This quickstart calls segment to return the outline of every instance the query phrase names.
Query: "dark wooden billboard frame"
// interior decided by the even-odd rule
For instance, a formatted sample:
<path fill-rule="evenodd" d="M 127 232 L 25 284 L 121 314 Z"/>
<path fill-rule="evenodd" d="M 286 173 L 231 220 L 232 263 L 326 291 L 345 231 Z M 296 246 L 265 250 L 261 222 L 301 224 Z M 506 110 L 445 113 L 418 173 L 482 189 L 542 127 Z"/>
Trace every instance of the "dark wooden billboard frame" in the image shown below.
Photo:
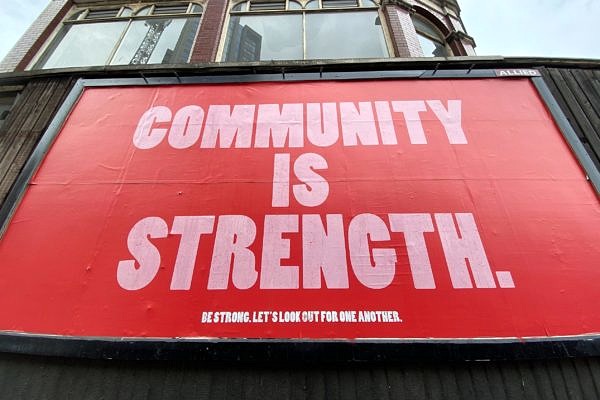
<path fill-rule="evenodd" d="M 558 358 L 593 357 L 600 356 L 600 334 L 562 337 L 458 339 L 446 340 L 410 339 L 353 340 L 277 339 L 220 339 L 84 337 L 45 335 L 10 332 L 0 332 L 0 352 L 79 358 L 137 360 L 184 360 L 221 363 L 278 363 L 403 362 L 443 362 L 521 360 Z M 264 82 L 283 81 L 287 82 L 333 80 L 416 79 L 475 79 L 479 78 L 528 79 L 533 83 L 558 127 L 597 193 L 600 194 L 600 174 L 544 80 L 535 69 L 530 76 L 520 74 L 499 78 L 497 70 L 487 69 L 477 70 L 458 70 L 353 71 L 345 72 L 254 74 L 211 76 L 170 76 L 104 79 L 78 79 L 22 170 L 0 210 L 0 240 L 7 227 L 31 180 L 81 95 L 87 87 L 143 86 Z"/>

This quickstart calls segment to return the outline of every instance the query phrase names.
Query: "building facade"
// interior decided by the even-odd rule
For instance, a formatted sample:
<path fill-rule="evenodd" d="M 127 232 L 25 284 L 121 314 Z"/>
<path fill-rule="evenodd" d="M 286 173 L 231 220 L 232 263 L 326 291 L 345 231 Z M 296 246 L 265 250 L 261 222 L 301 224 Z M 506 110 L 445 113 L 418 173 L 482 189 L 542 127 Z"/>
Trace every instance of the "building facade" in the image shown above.
<path fill-rule="evenodd" d="M 0 391 L 11 398 L 134 398 L 553 399 L 591 399 L 600 397 L 600 315 L 596 310 L 599 249 L 600 189 L 600 60 L 478 57 L 455 0 L 269 0 L 137 1 L 52 0 L 0 64 L 0 309 Z"/>
<path fill-rule="evenodd" d="M 297 60 L 474 56 L 475 43 L 467 33 L 460 18 L 460 8 L 456 2 L 415 1 L 401 1 L 385 3 L 357 2 L 276 2 L 270 1 L 229 3 L 221 1 L 173 4 L 165 1 L 126 4 L 122 2 L 52 1 L 19 41 L 0 65 L 3 72 L 44 69 L 117 65 L 168 64 Z M 358 36 L 351 42 L 347 39 L 353 35 Z M 354 29 L 360 29 L 360 35 L 355 35 Z M 138 52 L 149 52 L 145 58 Z"/>

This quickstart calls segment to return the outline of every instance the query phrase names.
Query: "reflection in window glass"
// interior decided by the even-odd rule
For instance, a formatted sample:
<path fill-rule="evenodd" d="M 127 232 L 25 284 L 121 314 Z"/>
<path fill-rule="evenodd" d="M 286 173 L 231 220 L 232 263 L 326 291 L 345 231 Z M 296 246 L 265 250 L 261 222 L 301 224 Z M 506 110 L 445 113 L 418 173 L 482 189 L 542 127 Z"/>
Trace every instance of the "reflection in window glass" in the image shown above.
<path fill-rule="evenodd" d="M 374 1 L 370 0 L 362 0 L 361 2 L 361 6 L 364 7 L 377 7 L 377 5 Z"/>
<path fill-rule="evenodd" d="M 356 58 L 372 58 L 387 57 L 388 54 L 379 17 L 377 11 L 369 12 L 347 12 L 306 14 L 306 35 L 307 59 Z"/>
<path fill-rule="evenodd" d="M 243 2 L 238 4 L 232 8 L 232 11 L 247 11 L 247 7 L 248 3 L 247 2 Z"/>
<path fill-rule="evenodd" d="M 110 22 L 88 24 L 72 25 L 65 25 L 54 43 L 58 43 L 54 49 L 51 49 L 47 52 L 48 56 L 41 60 L 38 67 L 45 68 L 61 68 L 75 66 L 85 66 L 102 65 L 106 64 L 117 42 L 121 36 L 128 23 L 124 21 Z"/>
<path fill-rule="evenodd" d="M 198 30 L 203 9 L 201 5 L 189 2 L 173 4 L 164 2 L 158 5 L 148 5 L 141 8 L 134 14 L 130 7 L 118 7 L 81 10 L 65 21 L 59 32 L 34 67 L 46 69 L 50 68 L 81 67 L 100 65 L 113 65 L 159 63 L 184 63 L 188 61 Z"/>
<path fill-rule="evenodd" d="M 433 40 L 420 34 L 417 34 L 422 49 L 425 57 L 446 57 L 448 54 L 448 52 L 445 45 L 439 42 Z"/>
<path fill-rule="evenodd" d="M 248 9 L 238 4 L 231 9 L 229 28 L 227 32 L 222 60 L 243 62 L 265 60 L 322 59 L 353 58 L 377 58 L 389 56 L 380 17 L 378 11 L 374 9 L 378 5 L 370 0 L 326 0 L 314 0 L 306 1 L 303 9 L 300 2 L 295 0 L 280 0 L 276 2 L 264 0 L 250 0 Z M 360 3 L 363 8 L 357 8 Z"/>
<path fill-rule="evenodd" d="M 148 7 L 143 8 L 139 10 L 136 14 L 138 16 L 145 16 L 150 15 L 150 11 L 152 10 L 152 6 L 148 6 Z"/>
<path fill-rule="evenodd" d="M 429 22 L 418 16 L 414 16 L 412 20 L 416 30 L 417 34 L 424 56 L 429 57 L 445 57 L 449 55 L 449 53 L 442 33 Z"/>
<path fill-rule="evenodd" d="M 123 8 L 119 16 L 123 17 L 127 17 L 133 15 L 133 13 L 132 9 L 131 9 L 127 7 Z"/>
<path fill-rule="evenodd" d="M 196 35 L 200 20 L 199 18 L 188 18 L 186 19 L 151 19 L 132 22 L 115 55 L 110 64 L 114 65 L 127 64 L 170 63 L 182 63 L 187 61 Z"/>
<path fill-rule="evenodd" d="M 440 40 L 441 42 L 443 39 L 441 33 L 435 28 L 427 21 L 418 16 L 414 16 L 412 20 L 416 30 L 420 33 Z"/>
<path fill-rule="evenodd" d="M 203 7 L 200 5 L 196 4 L 192 4 L 190 12 L 193 13 L 201 13 L 203 11 Z"/>
<path fill-rule="evenodd" d="M 261 16 L 263 15 L 244 16 L 231 15 L 226 41 L 226 48 L 225 61 L 231 61 L 286 60 L 303 59 L 302 36 L 302 14 L 297 14 Z"/>

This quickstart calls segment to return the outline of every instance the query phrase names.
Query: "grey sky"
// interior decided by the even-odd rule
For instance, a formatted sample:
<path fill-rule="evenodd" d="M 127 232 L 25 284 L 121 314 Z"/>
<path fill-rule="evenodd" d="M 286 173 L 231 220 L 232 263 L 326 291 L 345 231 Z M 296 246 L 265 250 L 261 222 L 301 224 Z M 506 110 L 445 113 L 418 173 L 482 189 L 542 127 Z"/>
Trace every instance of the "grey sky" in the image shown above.
<path fill-rule="evenodd" d="M 600 0 L 458 0 L 461 6 L 463 21 L 470 35 L 475 38 L 477 45 L 477 55 L 535 56 L 589 58 L 600 58 Z"/>
<path fill-rule="evenodd" d="M 476 39 L 478 55 L 533 56 L 592 58 L 600 58 L 600 0 L 459 0 L 462 10 L 462 16 L 469 33 Z M 0 24 L 2 31 L 0 42 L 0 59 L 2 59 L 48 2 L 48 0 L 3 0 L 0 9 Z"/>

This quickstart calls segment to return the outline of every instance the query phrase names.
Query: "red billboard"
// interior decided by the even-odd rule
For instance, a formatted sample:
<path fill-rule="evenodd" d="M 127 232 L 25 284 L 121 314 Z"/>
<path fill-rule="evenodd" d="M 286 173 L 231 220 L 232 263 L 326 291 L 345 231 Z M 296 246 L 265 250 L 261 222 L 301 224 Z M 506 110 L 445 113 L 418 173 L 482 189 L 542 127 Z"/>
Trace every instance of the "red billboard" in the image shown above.
<path fill-rule="evenodd" d="M 600 233 L 600 201 L 529 80 L 474 79 L 470 80 L 403 80 L 175 85 L 135 87 L 86 87 L 28 186 L 0 242 L 0 331 L 73 336 L 157 338 L 401 339 L 531 338 L 595 334 L 600 333 Z"/>

